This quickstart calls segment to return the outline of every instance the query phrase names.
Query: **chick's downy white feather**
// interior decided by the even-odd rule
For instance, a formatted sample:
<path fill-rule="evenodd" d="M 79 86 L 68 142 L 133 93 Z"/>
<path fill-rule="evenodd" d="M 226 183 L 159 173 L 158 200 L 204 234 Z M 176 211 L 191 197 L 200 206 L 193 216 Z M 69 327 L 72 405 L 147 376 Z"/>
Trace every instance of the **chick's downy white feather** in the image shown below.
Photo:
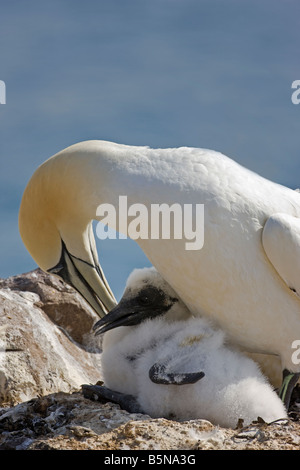
<path fill-rule="evenodd" d="M 167 313 L 144 321 L 139 325 L 125 326 L 107 331 L 104 336 L 102 359 L 102 369 L 105 385 L 113 390 L 135 396 L 143 412 L 153 417 L 173 417 L 180 420 L 202 418 L 225 427 L 235 427 L 239 419 L 244 419 L 244 424 L 248 424 L 260 417 L 268 422 L 287 417 L 284 405 L 260 370 L 256 363 L 228 345 L 224 332 L 212 325 L 209 320 L 202 318 L 193 318 L 178 297 Z M 134 299 L 145 286 L 153 284 L 170 298 L 174 295 L 173 291 L 154 269 L 137 270 L 129 277 L 123 298 Z M 188 383 L 181 385 L 154 383 L 148 372 L 156 365 L 162 380 L 165 373 L 167 383 L 170 376 L 174 377 L 201 372 L 206 374 L 195 383 Z M 173 320 L 172 309 L 176 309 L 177 320 Z"/>

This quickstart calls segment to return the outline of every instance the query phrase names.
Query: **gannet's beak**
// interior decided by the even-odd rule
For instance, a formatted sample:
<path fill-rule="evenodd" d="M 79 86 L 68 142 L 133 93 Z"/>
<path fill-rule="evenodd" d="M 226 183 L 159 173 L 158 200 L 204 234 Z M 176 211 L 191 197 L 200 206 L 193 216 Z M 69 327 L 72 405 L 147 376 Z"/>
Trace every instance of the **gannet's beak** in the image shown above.
<path fill-rule="evenodd" d="M 62 240 L 62 246 L 61 257 L 57 265 L 47 270 L 47 272 L 54 274 L 61 278 L 79 292 L 100 317 L 102 317 L 116 305 L 116 300 L 105 278 L 100 265 L 97 261 L 97 258 L 93 257 L 94 261 L 94 264 L 73 255 L 69 252 L 64 242 Z"/>

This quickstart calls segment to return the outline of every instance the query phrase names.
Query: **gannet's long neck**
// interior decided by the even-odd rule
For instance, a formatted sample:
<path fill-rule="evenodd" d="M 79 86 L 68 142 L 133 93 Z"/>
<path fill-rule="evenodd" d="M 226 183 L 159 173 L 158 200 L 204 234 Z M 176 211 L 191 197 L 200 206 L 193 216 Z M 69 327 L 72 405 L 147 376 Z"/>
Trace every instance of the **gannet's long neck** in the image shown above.
<path fill-rule="evenodd" d="M 25 245 L 36 262 L 43 270 L 55 273 L 74 286 L 86 298 L 90 296 L 87 292 L 92 289 L 92 296 L 96 295 L 106 304 L 106 310 L 112 308 L 115 303 L 99 264 L 92 230 L 91 221 L 97 218 L 97 210 L 100 204 L 110 204 L 117 208 L 120 194 L 127 196 L 129 205 L 138 202 L 148 206 L 153 202 L 172 202 L 176 197 L 175 172 L 172 180 L 159 153 L 145 147 L 134 147 L 99 141 L 89 141 L 73 145 L 53 156 L 40 166 L 33 175 L 24 192 L 19 213 L 19 226 L 21 235 Z M 172 181 L 174 187 L 168 196 L 167 188 Z M 90 297 L 88 300 L 96 310 L 95 302 Z M 99 286 L 104 283 L 107 296 Z"/>

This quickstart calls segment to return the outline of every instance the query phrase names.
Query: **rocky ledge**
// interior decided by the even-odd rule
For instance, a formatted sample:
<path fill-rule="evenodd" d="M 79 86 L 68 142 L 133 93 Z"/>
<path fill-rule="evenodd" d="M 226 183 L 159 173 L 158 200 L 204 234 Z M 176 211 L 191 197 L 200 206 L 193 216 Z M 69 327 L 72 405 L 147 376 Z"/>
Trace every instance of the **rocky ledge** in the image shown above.
<path fill-rule="evenodd" d="M 54 276 L 48 275 L 38 269 L 29 273 L 0 280 L 0 450 L 12 449 L 23 450 L 185 450 L 194 451 L 202 449 L 261 450 L 298 450 L 300 445 L 299 407 L 299 390 L 295 391 L 289 420 L 268 425 L 262 422 L 255 422 L 246 428 L 239 422 L 236 429 L 225 429 L 203 420 L 181 422 L 164 419 L 154 419 L 144 414 L 131 414 L 121 409 L 118 405 L 107 402 L 95 402 L 83 397 L 80 390 L 83 383 L 95 383 L 101 379 L 101 367 L 100 363 L 101 343 L 90 331 L 97 318 L 95 314 L 75 291 Z"/>

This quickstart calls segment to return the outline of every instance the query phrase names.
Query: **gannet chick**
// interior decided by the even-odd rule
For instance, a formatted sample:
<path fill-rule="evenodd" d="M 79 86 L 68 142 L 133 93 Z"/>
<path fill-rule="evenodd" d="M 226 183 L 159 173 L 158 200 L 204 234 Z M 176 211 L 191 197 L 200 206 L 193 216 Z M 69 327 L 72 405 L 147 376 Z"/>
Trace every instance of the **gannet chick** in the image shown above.
<path fill-rule="evenodd" d="M 256 363 L 227 345 L 224 332 L 214 326 L 206 319 L 199 317 L 193 318 L 185 306 L 172 289 L 161 277 L 154 268 L 135 270 L 128 279 L 123 297 L 118 305 L 96 325 L 97 333 L 105 332 L 103 341 L 102 368 L 105 387 L 83 385 L 83 391 L 86 396 L 97 395 L 117 402 L 130 411 L 146 413 L 153 417 L 163 417 L 184 420 L 201 418 L 224 427 L 235 427 L 239 419 L 243 419 L 245 426 L 260 417 L 267 422 L 288 418 L 284 405 L 261 372 Z"/>

